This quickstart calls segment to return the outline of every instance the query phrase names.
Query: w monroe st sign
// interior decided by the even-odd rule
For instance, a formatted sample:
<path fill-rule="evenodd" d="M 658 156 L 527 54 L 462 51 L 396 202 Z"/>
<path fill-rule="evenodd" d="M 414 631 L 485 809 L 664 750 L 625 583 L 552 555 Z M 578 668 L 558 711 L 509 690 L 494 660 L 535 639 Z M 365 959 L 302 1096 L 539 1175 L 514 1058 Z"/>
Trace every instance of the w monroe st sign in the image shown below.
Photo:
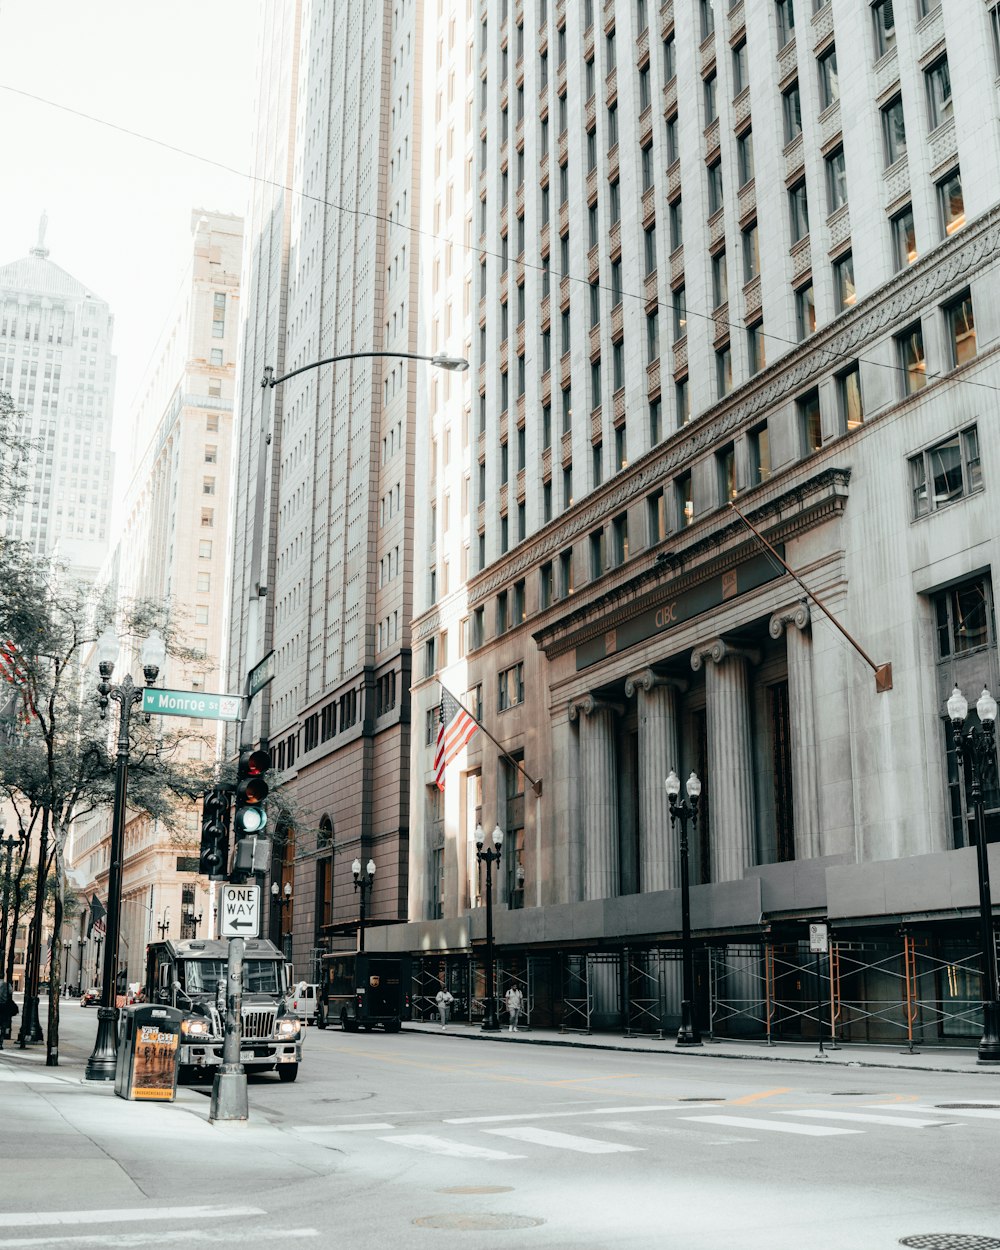
<path fill-rule="evenodd" d="M 184 716 L 194 718 L 236 721 L 241 719 L 241 698 L 236 696 L 145 687 L 143 694 L 142 711 L 147 714 Z"/>

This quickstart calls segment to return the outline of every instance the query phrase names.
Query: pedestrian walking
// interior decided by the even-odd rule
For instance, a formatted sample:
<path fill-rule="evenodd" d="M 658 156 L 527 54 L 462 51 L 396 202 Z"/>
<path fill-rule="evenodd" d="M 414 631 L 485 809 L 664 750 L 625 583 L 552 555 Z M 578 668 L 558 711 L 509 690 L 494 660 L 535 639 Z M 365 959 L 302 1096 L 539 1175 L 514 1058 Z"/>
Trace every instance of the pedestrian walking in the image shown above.
<path fill-rule="evenodd" d="M 10 1037 L 13 1018 L 18 1014 L 18 1008 L 13 996 L 13 992 L 7 980 L 0 980 L 0 1049 L 3 1049 L 3 1040 Z"/>
<path fill-rule="evenodd" d="M 437 1006 L 442 1030 L 446 1030 L 448 1012 L 451 1004 L 454 1001 L 453 996 L 446 988 L 442 987 L 438 992 L 435 999 Z"/>
<path fill-rule="evenodd" d="M 517 985 L 512 985 L 505 993 L 505 1003 L 509 1020 L 509 1032 L 517 1031 L 518 1020 L 523 1007 L 523 993 Z"/>

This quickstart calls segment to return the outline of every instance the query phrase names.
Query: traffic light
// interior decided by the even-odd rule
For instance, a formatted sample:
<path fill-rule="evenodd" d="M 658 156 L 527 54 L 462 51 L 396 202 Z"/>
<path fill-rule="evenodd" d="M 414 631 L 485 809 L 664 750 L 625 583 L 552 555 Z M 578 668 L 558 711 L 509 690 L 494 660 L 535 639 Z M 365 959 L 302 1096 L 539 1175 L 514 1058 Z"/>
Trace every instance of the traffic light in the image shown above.
<path fill-rule="evenodd" d="M 246 748 L 241 748 L 235 798 L 235 831 L 237 839 L 249 836 L 262 834 L 267 824 L 267 815 L 264 806 L 269 790 L 265 777 L 271 766 L 270 753 L 265 749 Z"/>
<path fill-rule="evenodd" d="M 204 793 L 203 800 L 199 872 L 213 879 L 224 879 L 227 871 L 229 852 L 230 793 L 219 786 Z"/>

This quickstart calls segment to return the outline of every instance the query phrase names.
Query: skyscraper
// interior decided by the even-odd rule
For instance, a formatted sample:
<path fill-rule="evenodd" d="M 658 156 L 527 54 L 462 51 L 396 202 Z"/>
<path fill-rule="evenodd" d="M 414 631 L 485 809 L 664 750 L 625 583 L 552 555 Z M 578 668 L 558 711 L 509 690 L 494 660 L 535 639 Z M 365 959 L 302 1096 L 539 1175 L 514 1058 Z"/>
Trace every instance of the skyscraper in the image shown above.
<path fill-rule="evenodd" d="M 111 441 L 116 358 L 112 355 L 113 319 L 108 303 L 49 259 L 45 238 L 48 218 L 43 214 L 36 243 L 27 256 L 0 267 L 0 389 L 8 392 L 24 415 L 23 431 L 36 445 L 31 479 L 18 515 L 7 523 L 7 534 L 24 540 L 38 554 L 55 554 L 77 575 L 94 577 L 107 551 L 113 468 Z"/>

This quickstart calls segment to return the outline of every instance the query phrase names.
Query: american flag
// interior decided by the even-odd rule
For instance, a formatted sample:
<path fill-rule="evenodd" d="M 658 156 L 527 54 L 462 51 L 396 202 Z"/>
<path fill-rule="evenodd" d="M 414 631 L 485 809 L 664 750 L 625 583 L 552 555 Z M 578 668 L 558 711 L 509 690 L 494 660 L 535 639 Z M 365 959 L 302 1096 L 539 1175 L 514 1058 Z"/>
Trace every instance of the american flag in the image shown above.
<path fill-rule="evenodd" d="M 434 764 L 435 782 L 439 790 L 443 791 L 445 787 L 444 778 L 446 767 L 466 745 L 478 728 L 478 722 L 457 700 L 451 693 L 442 688 L 442 699 L 439 709 L 439 723 Z"/>
<path fill-rule="evenodd" d="M 14 687 L 23 696 L 23 719 L 26 724 L 33 714 L 37 715 L 30 687 L 30 676 L 24 665 L 21 651 L 13 641 L 0 641 L 0 680 Z"/>

